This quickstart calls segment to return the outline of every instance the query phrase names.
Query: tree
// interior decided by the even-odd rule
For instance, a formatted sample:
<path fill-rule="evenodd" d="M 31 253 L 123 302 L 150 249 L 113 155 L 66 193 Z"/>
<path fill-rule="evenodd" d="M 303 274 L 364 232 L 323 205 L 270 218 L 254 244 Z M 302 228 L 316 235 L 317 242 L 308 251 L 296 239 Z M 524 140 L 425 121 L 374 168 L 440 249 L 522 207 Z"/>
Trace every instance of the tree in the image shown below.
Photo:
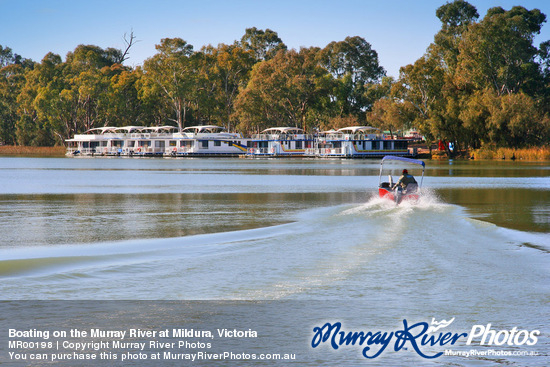
<path fill-rule="evenodd" d="M 16 123 L 18 119 L 18 108 L 17 97 L 20 93 L 25 83 L 25 71 L 22 66 L 13 64 L 0 68 L 0 142 L 8 144 L 15 144 Z"/>
<path fill-rule="evenodd" d="M 396 96 L 415 107 L 416 115 L 414 123 L 426 137 L 455 142 L 455 147 L 478 147 L 483 144 L 518 146 L 528 142 L 544 141 L 543 136 L 548 136 L 545 122 L 549 120 L 536 111 L 549 111 L 544 107 L 546 98 L 545 63 L 548 58 L 543 44 L 540 51 L 531 44 L 546 17 L 536 9 L 529 11 L 522 7 L 515 7 L 508 11 L 498 8 L 491 8 L 480 22 L 476 22 L 478 15 L 475 7 L 462 0 L 456 0 L 437 9 L 436 14 L 443 24 L 424 56 L 411 65 L 401 68 Z M 530 121 L 526 118 L 530 113 L 532 117 Z M 523 135 L 523 142 L 518 136 Z"/>
<path fill-rule="evenodd" d="M 172 112 L 172 117 L 167 117 L 176 123 L 179 128 L 183 129 L 190 106 L 192 102 L 193 84 L 194 75 L 190 57 L 193 53 L 193 46 L 189 44 L 181 38 L 166 38 L 161 40 L 160 44 L 155 46 L 158 51 L 156 55 L 148 59 L 144 63 L 145 87 L 148 93 L 162 93 L 165 102 Z"/>
<path fill-rule="evenodd" d="M 56 90 L 53 92 L 49 93 L 51 99 L 59 98 L 59 94 L 63 87 L 62 62 L 60 56 L 49 52 L 43 59 L 32 71 L 28 71 L 25 75 L 25 83 L 17 97 L 17 102 L 19 106 L 19 118 L 16 125 L 16 136 L 18 144 L 23 145 L 53 145 L 55 142 L 51 129 L 48 125 L 47 120 L 41 116 L 39 110 L 40 106 L 37 105 L 37 97 L 41 92 L 43 96 L 48 90 Z M 43 109 L 55 110 L 54 102 L 42 105 Z"/>
<path fill-rule="evenodd" d="M 381 98 L 376 101 L 373 106 L 372 111 L 368 113 L 368 120 L 373 126 L 381 128 L 383 130 L 389 130 L 392 140 L 395 132 L 403 128 L 409 121 L 404 105 L 399 101 L 388 98 Z"/>
<path fill-rule="evenodd" d="M 302 48 L 299 52 L 292 50 L 286 52 L 281 50 L 273 59 L 255 65 L 252 71 L 251 78 L 246 88 L 242 90 L 235 103 L 236 115 L 240 121 L 239 129 L 245 131 L 252 131 L 275 126 L 291 126 L 307 128 L 310 113 L 320 96 L 324 93 L 322 80 L 328 72 L 319 66 L 316 60 L 317 48 Z"/>
<path fill-rule="evenodd" d="M 453 74 L 456 69 L 459 52 L 459 44 L 462 38 L 463 33 L 467 31 L 469 26 L 475 22 L 479 16 L 476 8 L 464 0 L 456 0 L 439 7 L 436 11 L 436 15 L 440 20 L 442 24 L 442 29 L 434 36 L 434 44 L 430 46 L 430 51 L 438 55 L 437 57 L 441 60 L 442 65 L 449 73 Z"/>
<path fill-rule="evenodd" d="M 245 88 L 248 82 L 251 70 L 256 61 L 252 50 L 246 50 L 236 43 L 232 45 L 219 44 L 217 48 L 209 47 L 202 50 L 204 54 L 208 53 L 211 57 L 207 72 L 202 72 L 205 74 L 205 82 L 208 82 L 210 93 L 203 99 L 202 104 L 206 104 L 210 101 L 215 101 L 217 106 L 214 119 L 225 125 L 229 131 L 233 122 L 234 103 L 239 93 L 239 89 Z"/>
<path fill-rule="evenodd" d="M 105 105 L 103 113 L 105 122 L 112 126 L 120 126 L 147 125 L 151 123 L 150 115 L 142 102 L 139 98 L 138 87 L 142 75 L 140 72 L 128 70 L 119 64 L 114 64 L 108 74 L 112 75 L 104 95 Z"/>
<path fill-rule="evenodd" d="M 529 11 L 522 7 L 517 6 L 506 12 L 501 8 L 491 8 L 481 22 L 472 25 L 465 34 L 459 47 L 460 51 L 457 76 L 461 85 L 466 86 L 470 85 L 474 88 L 480 90 L 490 87 L 499 95 L 515 93 L 521 90 L 533 93 L 533 81 L 539 77 L 539 66 L 535 61 L 538 51 L 532 44 L 535 35 L 539 33 L 546 16 L 537 9 Z"/>
<path fill-rule="evenodd" d="M 422 134 L 428 137 L 437 136 L 438 132 L 433 130 L 429 124 L 429 120 L 432 116 L 432 111 L 436 108 L 438 100 L 442 100 L 442 92 L 445 81 L 445 73 L 438 60 L 426 54 L 425 56 L 417 60 L 414 64 L 405 66 L 400 69 L 400 77 L 394 91 L 396 97 L 411 104 L 414 108 L 415 112 L 415 126 L 417 126 Z"/>
<path fill-rule="evenodd" d="M 347 37 L 344 41 L 338 42 L 332 42 L 323 49 L 319 55 L 319 60 L 322 66 L 328 70 L 337 81 L 335 88 L 332 93 L 335 101 L 338 106 L 340 116 L 344 116 L 350 114 L 357 116 L 360 120 L 364 120 L 365 114 L 370 108 L 374 101 L 366 99 L 366 84 L 379 82 L 380 78 L 385 75 L 384 69 L 379 65 L 377 52 L 371 48 L 371 45 L 361 37 L 356 36 L 354 37 Z"/>
<path fill-rule="evenodd" d="M 253 27 L 245 29 L 245 33 L 241 39 L 241 45 L 244 50 L 251 51 L 253 52 L 257 61 L 264 61 L 273 58 L 279 51 L 288 49 L 276 32 L 269 29 L 263 30 Z"/>
<path fill-rule="evenodd" d="M 13 64 L 15 64 L 15 57 L 14 57 L 12 49 L 8 47 L 2 47 L 0 44 L 0 68 Z"/>

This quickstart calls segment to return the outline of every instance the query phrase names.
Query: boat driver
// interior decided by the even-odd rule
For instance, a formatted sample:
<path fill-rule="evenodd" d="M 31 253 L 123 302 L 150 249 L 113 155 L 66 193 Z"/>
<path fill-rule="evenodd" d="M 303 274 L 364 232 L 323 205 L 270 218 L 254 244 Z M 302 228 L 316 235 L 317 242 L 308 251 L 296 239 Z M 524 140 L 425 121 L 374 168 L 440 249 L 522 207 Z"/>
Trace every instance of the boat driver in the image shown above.
<path fill-rule="evenodd" d="M 394 190 L 399 187 L 399 189 L 405 191 L 409 188 L 409 191 L 415 191 L 418 186 L 417 182 L 413 176 L 409 174 L 407 169 L 403 169 L 402 174 L 402 175 L 394 186 L 393 185 L 393 190 Z"/>

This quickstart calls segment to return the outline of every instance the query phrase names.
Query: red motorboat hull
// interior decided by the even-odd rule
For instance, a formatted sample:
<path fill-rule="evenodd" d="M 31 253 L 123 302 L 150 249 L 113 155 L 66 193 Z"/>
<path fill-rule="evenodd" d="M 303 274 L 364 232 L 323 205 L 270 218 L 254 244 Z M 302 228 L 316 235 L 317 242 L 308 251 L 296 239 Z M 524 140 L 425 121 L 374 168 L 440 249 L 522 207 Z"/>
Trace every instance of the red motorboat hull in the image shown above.
<path fill-rule="evenodd" d="M 419 197 L 418 193 L 414 193 L 399 195 L 397 195 L 397 200 L 395 192 L 386 188 L 379 188 L 379 196 L 380 198 L 384 198 L 395 202 L 398 204 L 402 202 L 403 201 L 416 201 L 420 198 Z"/>

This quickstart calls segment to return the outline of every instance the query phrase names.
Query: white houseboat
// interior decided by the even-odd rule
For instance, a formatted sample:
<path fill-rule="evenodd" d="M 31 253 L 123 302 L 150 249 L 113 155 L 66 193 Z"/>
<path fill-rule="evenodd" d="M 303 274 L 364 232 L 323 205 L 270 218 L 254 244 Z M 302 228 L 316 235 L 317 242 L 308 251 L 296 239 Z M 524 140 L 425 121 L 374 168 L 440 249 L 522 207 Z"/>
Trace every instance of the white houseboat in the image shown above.
<path fill-rule="evenodd" d="M 412 155 L 408 148 L 408 144 L 407 140 L 401 139 L 389 139 L 377 128 L 365 126 L 354 126 L 328 131 L 320 132 L 315 140 L 315 145 L 312 149 L 307 151 L 307 155 L 312 155 L 318 157 L 333 157 L 356 158 L 378 157 L 388 155 L 405 156 Z"/>
<path fill-rule="evenodd" d="M 223 127 L 211 125 L 187 127 L 180 131 L 175 127 L 171 126 L 153 127 L 138 127 L 134 126 L 120 127 L 106 127 L 91 129 L 82 134 L 78 134 L 68 141 L 67 155 L 78 155 L 89 156 L 99 155 L 108 156 L 237 156 L 246 153 L 250 143 L 250 139 L 244 139 L 240 134 L 227 132 Z"/>
<path fill-rule="evenodd" d="M 312 136 L 304 133 L 302 129 L 294 127 L 277 127 L 264 130 L 259 134 L 253 135 L 247 155 L 259 157 L 281 157 L 304 156 L 307 149 L 313 148 L 314 144 L 314 140 Z"/>

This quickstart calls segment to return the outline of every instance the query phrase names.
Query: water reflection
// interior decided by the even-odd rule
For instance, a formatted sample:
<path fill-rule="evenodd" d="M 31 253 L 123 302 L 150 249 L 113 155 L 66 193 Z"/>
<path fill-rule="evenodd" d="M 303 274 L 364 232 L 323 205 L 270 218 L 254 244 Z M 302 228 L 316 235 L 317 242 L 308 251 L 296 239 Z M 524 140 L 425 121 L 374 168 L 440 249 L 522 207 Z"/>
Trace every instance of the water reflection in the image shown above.
<path fill-rule="evenodd" d="M 534 190 L 513 188 L 499 189 L 475 188 L 463 188 L 459 189 L 438 189 L 437 192 L 444 201 L 463 206 L 467 209 L 468 214 L 474 218 L 485 220 L 504 227 L 525 231 L 550 232 L 550 191 L 542 190 Z"/>
<path fill-rule="evenodd" d="M 76 194 L 0 195 L 0 231 L 3 235 L 2 247 L 8 247 L 99 242 L 145 238 L 158 238 L 175 237 L 206 233 L 223 232 L 263 227 L 294 221 L 296 213 L 311 208 L 345 202 L 359 202 L 365 200 L 365 193 L 341 192 L 329 193 L 220 193 L 136 194 Z"/>
<path fill-rule="evenodd" d="M 443 177 L 448 177 L 452 176 L 457 177 L 545 177 L 550 176 L 550 165 L 546 162 L 527 162 L 497 161 L 443 161 L 431 160 L 427 162 L 427 168 L 426 172 L 428 176 Z"/>

